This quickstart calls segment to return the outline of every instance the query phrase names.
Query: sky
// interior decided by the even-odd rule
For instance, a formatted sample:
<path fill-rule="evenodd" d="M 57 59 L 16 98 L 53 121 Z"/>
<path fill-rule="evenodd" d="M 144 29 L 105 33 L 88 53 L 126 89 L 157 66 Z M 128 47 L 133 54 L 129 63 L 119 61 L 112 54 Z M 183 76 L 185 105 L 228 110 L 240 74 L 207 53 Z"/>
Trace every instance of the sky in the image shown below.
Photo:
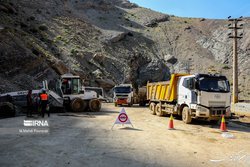
<path fill-rule="evenodd" d="M 153 10 L 161 12 L 167 14 L 183 17 L 205 18 L 212 19 L 227 19 L 228 16 L 232 16 L 232 18 L 237 18 L 241 16 L 246 17 L 250 17 L 250 0 L 131 0 L 129 1 L 137 4 L 142 7 L 149 8 Z"/>

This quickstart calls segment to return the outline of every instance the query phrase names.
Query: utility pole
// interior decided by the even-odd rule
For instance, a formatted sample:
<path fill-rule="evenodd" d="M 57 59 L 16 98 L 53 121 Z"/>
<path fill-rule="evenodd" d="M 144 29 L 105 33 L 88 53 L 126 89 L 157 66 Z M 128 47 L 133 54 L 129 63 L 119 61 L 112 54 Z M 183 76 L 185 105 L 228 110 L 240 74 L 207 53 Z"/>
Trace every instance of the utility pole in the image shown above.
<path fill-rule="evenodd" d="M 69 53 L 68 58 L 68 62 L 69 60 L 68 65 L 68 74 L 72 73 L 71 72 L 71 58 Z"/>
<path fill-rule="evenodd" d="M 234 104 L 238 102 L 238 63 L 237 46 L 237 39 L 239 39 L 243 37 L 243 33 L 242 33 L 238 36 L 237 30 L 238 32 L 238 30 L 243 28 L 243 24 L 242 24 L 238 26 L 238 24 L 241 20 L 242 22 L 242 16 L 239 18 L 237 18 L 231 19 L 231 16 L 229 16 L 228 19 L 230 22 L 229 26 L 228 24 L 229 29 L 232 29 L 233 31 L 233 32 L 228 34 L 229 36 L 229 38 L 234 38 L 233 53 L 233 97 L 232 101 L 233 103 L 233 107 L 234 109 Z"/>

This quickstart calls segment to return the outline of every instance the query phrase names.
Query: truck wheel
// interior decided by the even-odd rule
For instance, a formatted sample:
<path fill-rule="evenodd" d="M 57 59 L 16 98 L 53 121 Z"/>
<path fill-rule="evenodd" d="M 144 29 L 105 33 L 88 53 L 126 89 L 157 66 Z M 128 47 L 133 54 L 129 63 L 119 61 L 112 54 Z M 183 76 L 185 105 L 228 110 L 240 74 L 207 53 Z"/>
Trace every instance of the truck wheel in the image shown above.
<path fill-rule="evenodd" d="M 160 103 L 159 102 L 156 106 L 155 110 L 156 114 L 156 115 L 161 116 L 165 115 L 164 114 L 164 113 L 161 109 Z"/>
<path fill-rule="evenodd" d="M 182 118 L 183 122 L 187 124 L 191 123 L 192 119 L 190 113 L 189 112 L 189 108 L 188 107 L 184 107 L 182 111 Z"/>
<path fill-rule="evenodd" d="M 152 115 L 156 115 L 155 108 L 155 103 L 150 103 L 150 106 L 149 107 Z"/>
<path fill-rule="evenodd" d="M 79 98 L 74 99 L 71 103 L 71 109 L 75 112 L 81 112 L 85 110 L 87 106 L 86 102 L 83 100 Z"/>
<path fill-rule="evenodd" d="M 91 101 L 90 99 L 89 106 L 90 110 L 93 112 L 99 112 L 101 108 L 101 101 L 98 99 L 92 99 Z"/>
<path fill-rule="evenodd" d="M 0 102 L 0 116 L 5 117 L 14 117 L 15 115 L 15 108 L 13 104 L 9 102 Z"/>

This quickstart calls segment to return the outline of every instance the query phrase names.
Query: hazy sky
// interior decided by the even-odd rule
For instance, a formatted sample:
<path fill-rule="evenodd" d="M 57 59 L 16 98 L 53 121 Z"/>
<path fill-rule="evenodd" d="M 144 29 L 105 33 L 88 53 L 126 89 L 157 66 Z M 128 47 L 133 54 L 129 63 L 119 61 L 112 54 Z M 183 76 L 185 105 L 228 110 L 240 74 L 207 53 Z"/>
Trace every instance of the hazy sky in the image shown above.
<path fill-rule="evenodd" d="M 131 0 L 129 1 L 135 3 L 140 6 L 152 9 L 153 10 L 168 14 L 172 14 L 176 16 L 187 17 L 209 18 L 214 19 L 225 19 L 229 16 L 231 16 L 235 18 L 241 16 L 246 17 L 250 17 L 250 0 Z"/>

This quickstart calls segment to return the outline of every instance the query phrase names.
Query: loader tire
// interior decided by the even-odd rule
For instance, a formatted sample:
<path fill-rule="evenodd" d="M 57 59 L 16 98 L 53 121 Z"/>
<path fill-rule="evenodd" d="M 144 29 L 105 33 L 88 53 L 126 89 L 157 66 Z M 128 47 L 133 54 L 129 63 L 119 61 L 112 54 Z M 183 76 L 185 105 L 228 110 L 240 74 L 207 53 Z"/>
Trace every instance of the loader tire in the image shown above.
<path fill-rule="evenodd" d="M 87 106 L 86 102 L 83 100 L 79 98 L 74 99 L 71 103 L 71 108 L 73 111 L 74 112 L 81 112 L 85 110 Z"/>
<path fill-rule="evenodd" d="M 192 119 L 190 114 L 189 109 L 188 107 L 184 107 L 182 111 L 182 118 L 183 122 L 187 124 L 191 123 Z"/>
<path fill-rule="evenodd" d="M 90 111 L 95 112 L 99 112 L 101 108 L 101 101 L 98 99 L 93 99 L 89 101 L 89 107 Z"/>
<path fill-rule="evenodd" d="M 149 109 L 150 109 L 152 115 L 156 115 L 155 108 L 155 103 L 150 103 Z"/>
<path fill-rule="evenodd" d="M 158 103 L 155 108 L 156 115 L 159 116 L 163 116 L 164 114 L 164 113 L 161 108 L 160 103 Z"/>
<path fill-rule="evenodd" d="M 0 102 L 0 117 L 14 117 L 15 115 L 15 107 L 12 103 L 8 102 Z"/>

